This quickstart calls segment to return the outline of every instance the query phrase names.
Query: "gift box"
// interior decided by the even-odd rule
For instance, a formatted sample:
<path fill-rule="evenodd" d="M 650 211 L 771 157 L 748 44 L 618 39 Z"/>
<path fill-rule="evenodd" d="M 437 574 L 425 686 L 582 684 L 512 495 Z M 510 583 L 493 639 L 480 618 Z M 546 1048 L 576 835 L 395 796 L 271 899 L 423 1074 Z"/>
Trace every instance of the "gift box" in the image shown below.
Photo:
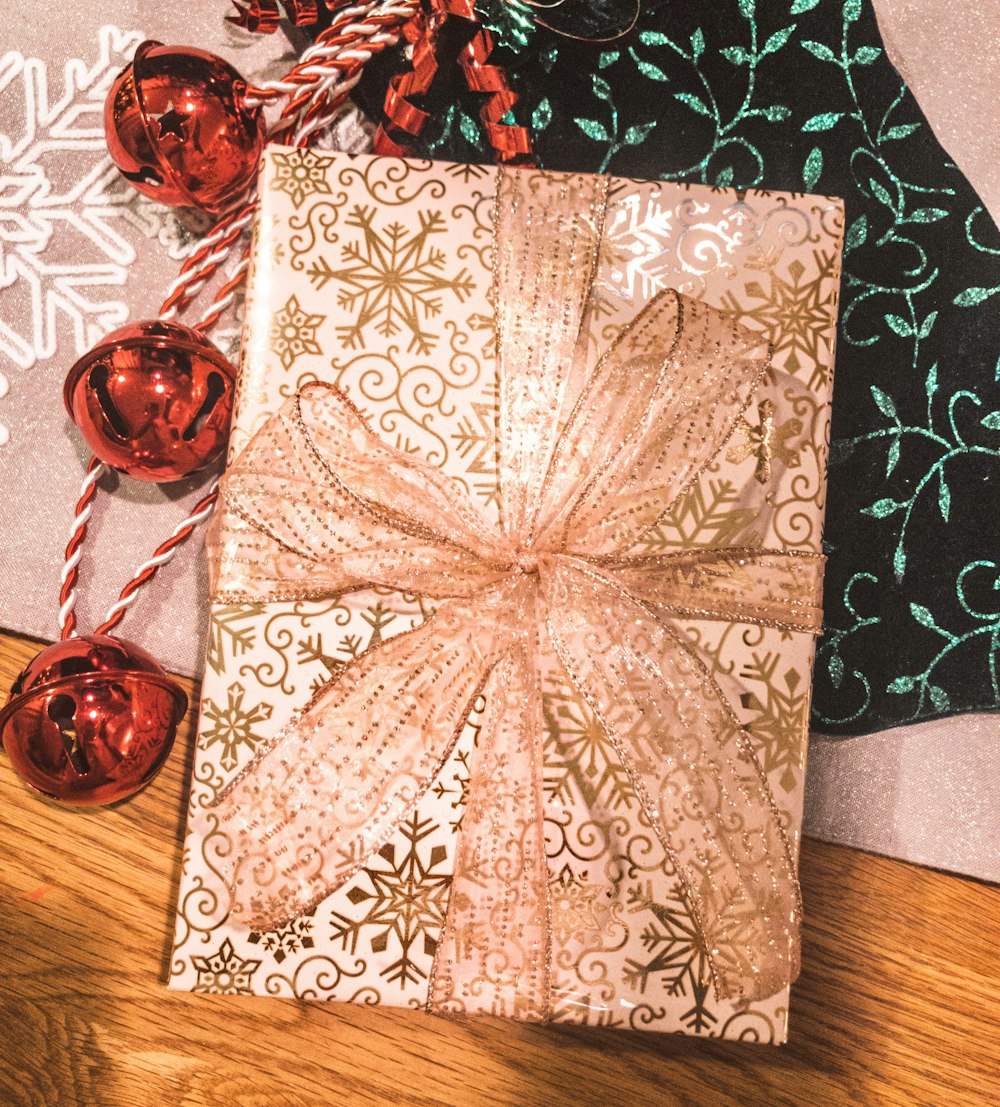
<path fill-rule="evenodd" d="M 229 461 L 209 544 L 213 605 L 170 980 L 173 989 L 348 1001 L 779 1042 L 787 1035 L 788 986 L 798 970 L 799 895 L 795 878 L 814 640 L 820 626 L 821 534 L 843 215 L 837 199 L 269 147 L 263 162 L 238 397 Z"/>

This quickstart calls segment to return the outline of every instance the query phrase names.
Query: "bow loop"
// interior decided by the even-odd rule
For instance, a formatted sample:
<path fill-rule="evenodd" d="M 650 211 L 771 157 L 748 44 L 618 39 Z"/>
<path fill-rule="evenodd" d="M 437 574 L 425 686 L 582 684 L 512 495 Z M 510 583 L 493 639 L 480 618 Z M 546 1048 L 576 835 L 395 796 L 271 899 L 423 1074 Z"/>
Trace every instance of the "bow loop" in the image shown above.
<path fill-rule="evenodd" d="M 771 361 L 769 348 L 743 326 L 708 305 L 664 289 L 627 326 L 597 364 L 564 429 L 546 479 L 549 511 L 545 541 L 557 548 L 574 549 L 589 557 L 628 550 L 674 506 L 726 442 Z"/>
<path fill-rule="evenodd" d="M 326 596 L 374 584 L 440 597 L 472 594 L 500 579 L 511 557 L 499 535 L 487 525 L 461 486 L 421 459 L 385 445 L 347 398 L 331 385 L 317 382 L 308 384 L 263 427 L 223 477 L 220 496 L 223 509 L 210 538 L 211 561 L 221 585 L 216 591 L 231 602 L 258 596 L 266 589 L 271 598 L 296 599 Z"/>

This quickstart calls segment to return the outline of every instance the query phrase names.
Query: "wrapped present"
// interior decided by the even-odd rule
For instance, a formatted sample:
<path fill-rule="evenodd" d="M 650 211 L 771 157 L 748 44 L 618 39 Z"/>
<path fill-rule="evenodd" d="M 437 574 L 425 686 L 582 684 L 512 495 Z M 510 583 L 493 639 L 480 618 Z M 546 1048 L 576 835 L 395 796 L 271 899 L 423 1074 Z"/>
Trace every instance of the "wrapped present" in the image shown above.
<path fill-rule="evenodd" d="M 821 533 L 843 214 L 839 201 L 825 198 L 273 148 L 264 155 L 236 422 L 210 547 L 213 611 L 170 982 L 173 988 L 425 1007 L 437 1011 L 785 1040 L 789 985 L 798 971 L 797 856 L 814 637 L 821 623 Z M 809 310 L 785 315 L 777 289 L 789 281 L 812 288 Z"/>

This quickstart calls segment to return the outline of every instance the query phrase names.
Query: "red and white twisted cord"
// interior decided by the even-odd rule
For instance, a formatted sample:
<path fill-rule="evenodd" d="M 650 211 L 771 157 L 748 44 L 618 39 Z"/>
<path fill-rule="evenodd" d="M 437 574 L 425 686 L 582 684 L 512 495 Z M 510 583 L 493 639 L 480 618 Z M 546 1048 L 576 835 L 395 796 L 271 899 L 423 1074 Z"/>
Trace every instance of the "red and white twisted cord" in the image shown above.
<path fill-rule="evenodd" d="M 96 630 L 96 634 L 107 634 L 115 627 L 135 600 L 141 587 L 155 576 L 159 569 L 173 558 L 179 548 L 199 525 L 211 516 L 217 496 L 219 482 L 217 478 L 212 482 L 207 493 L 185 519 L 177 525 L 169 537 L 157 547 L 152 556 L 138 567 L 129 582 L 124 586 L 117 601 L 109 608 L 104 621 Z"/>
<path fill-rule="evenodd" d="M 87 524 L 93 512 L 93 504 L 97 483 L 107 470 L 107 466 L 96 458 L 92 458 L 82 483 L 67 547 L 61 577 L 59 620 L 60 638 L 65 639 L 75 635 L 75 608 L 77 597 L 76 585 L 78 577 L 78 569 L 82 556 L 82 547 L 86 534 Z"/>
<path fill-rule="evenodd" d="M 267 136 L 269 142 L 290 132 L 289 144 L 303 146 L 338 114 L 350 90 L 359 82 L 365 64 L 376 54 L 399 41 L 398 29 L 415 15 L 420 0 L 373 0 L 343 8 L 283 80 L 269 82 L 246 91 L 247 106 L 262 106 L 287 98 L 288 102 Z M 159 318 L 168 322 L 181 313 L 212 279 L 251 224 L 256 210 L 256 194 L 253 190 L 222 217 L 183 264 L 162 305 Z M 88 522 L 92 515 L 97 483 L 109 467 L 94 457 L 82 483 L 61 576 L 59 622 L 62 639 L 75 635 L 76 586 Z M 125 585 L 97 633 L 107 633 L 117 624 L 134 601 L 138 591 L 168 561 L 199 524 L 211 515 L 219 484 L 215 480 L 206 495 Z M 194 327 L 206 332 L 232 304 L 250 266 L 247 248 L 242 259 L 218 291 L 212 304 Z"/>

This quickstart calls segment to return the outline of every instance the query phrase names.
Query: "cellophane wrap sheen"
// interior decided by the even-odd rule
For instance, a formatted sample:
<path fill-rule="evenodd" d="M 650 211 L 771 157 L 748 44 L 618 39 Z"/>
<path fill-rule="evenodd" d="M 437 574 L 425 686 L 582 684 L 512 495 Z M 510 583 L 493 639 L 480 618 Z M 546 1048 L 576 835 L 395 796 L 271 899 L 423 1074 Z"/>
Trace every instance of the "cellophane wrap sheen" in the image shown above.
<path fill-rule="evenodd" d="M 820 539 L 843 211 L 835 199 L 273 149 L 265 155 L 236 424 L 212 545 L 214 606 L 171 978 L 173 988 L 345 1000 L 782 1041 L 798 954 L 797 854 L 811 665 L 821 577 Z M 798 302 L 761 314 L 758 301 L 777 283 L 810 289 Z"/>

